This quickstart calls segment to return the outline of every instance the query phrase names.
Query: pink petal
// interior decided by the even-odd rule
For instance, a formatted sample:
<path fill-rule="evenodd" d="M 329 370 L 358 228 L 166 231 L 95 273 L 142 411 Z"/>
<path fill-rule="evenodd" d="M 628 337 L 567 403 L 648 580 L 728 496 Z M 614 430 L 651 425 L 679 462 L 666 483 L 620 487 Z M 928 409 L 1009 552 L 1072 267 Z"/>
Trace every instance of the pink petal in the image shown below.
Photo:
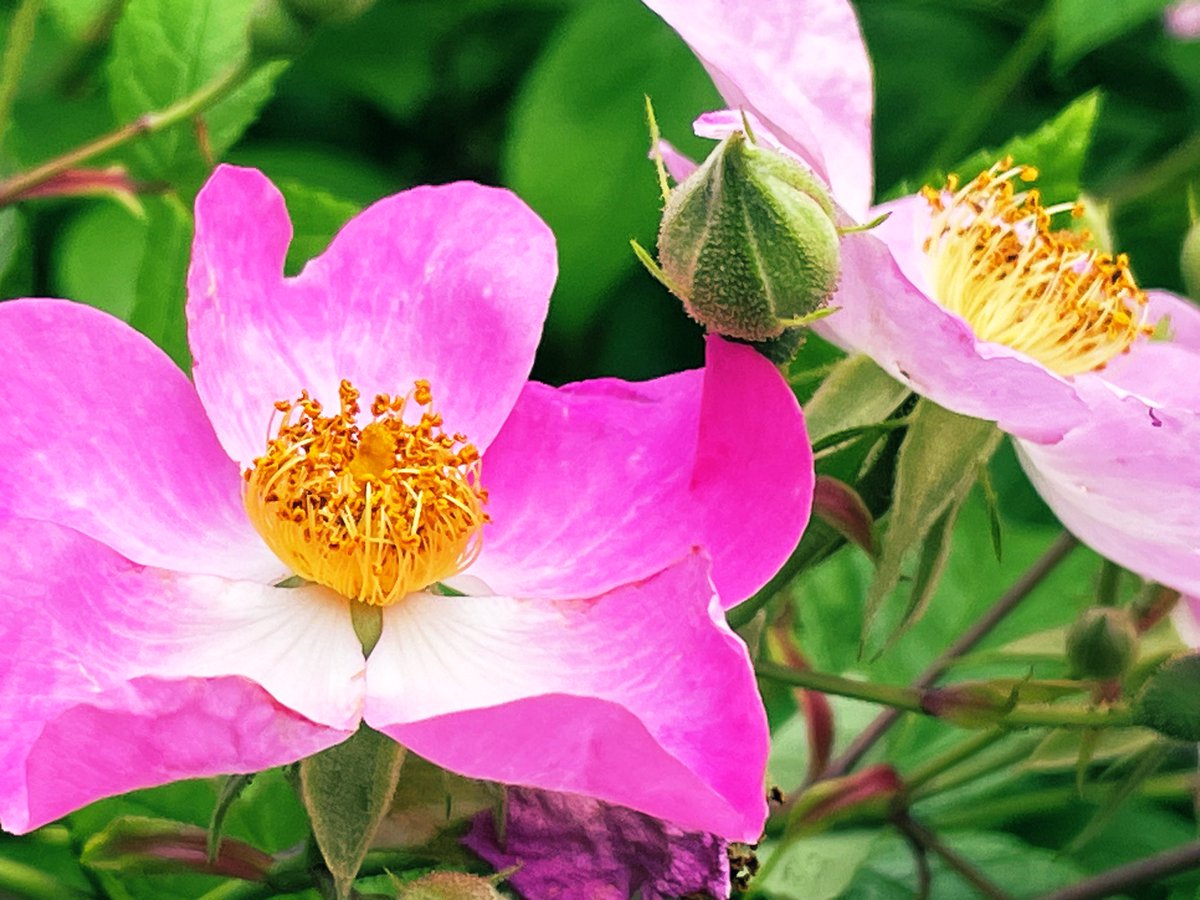
<path fill-rule="evenodd" d="M 238 469 L 223 451 L 189 380 L 162 351 L 127 325 L 91 307 L 60 300 L 34 299 L 0 303 L 0 385 L 0 514 L 54 522 L 78 530 L 140 563 L 187 572 L 269 581 L 283 577 L 287 570 L 263 543 L 246 518 Z"/>
<path fill-rule="evenodd" d="M 1153 324 L 1166 316 L 1170 340 L 1140 339 L 1124 354 L 1111 361 L 1096 377 L 1118 388 L 1118 393 L 1135 394 L 1154 407 L 1175 407 L 1194 410 L 1200 392 L 1200 308 L 1187 299 L 1162 291 L 1148 291 L 1150 301 L 1147 308 L 1147 322 Z"/>
<path fill-rule="evenodd" d="M 327 250 L 294 279 L 283 279 L 282 267 L 292 230 L 281 195 L 257 170 L 220 166 L 196 199 L 196 232 L 189 281 L 188 315 L 197 389 L 229 454 L 244 466 L 262 452 L 274 401 L 295 398 L 303 388 L 327 405 L 336 405 L 339 380 L 350 379 L 365 395 L 407 393 L 416 379 L 429 379 L 449 432 L 462 431 L 481 449 L 493 440 L 529 374 L 556 273 L 553 237 L 543 223 L 510 192 L 467 183 L 413 189 L 377 202 L 346 225 Z"/>
<path fill-rule="evenodd" d="M 340 741 L 356 726 L 362 702 L 364 661 L 343 600 L 320 588 L 284 589 L 138 566 L 79 533 L 47 523 L 21 519 L 0 519 L 0 543 L 8 552 L 0 574 L 0 628 L 6 651 L 0 655 L 0 718 L 6 725 L 0 740 L 0 820 L 8 831 L 26 831 L 101 797 L 188 777 L 252 771 L 292 761 Z"/>
<path fill-rule="evenodd" d="M 872 232 L 847 235 L 842 242 L 842 277 L 832 303 L 839 310 L 815 325 L 815 330 L 844 349 L 869 355 L 877 364 L 918 393 L 955 412 L 997 422 L 1008 433 L 1038 441 L 1053 441 L 1082 419 L 1086 411 L 1071 382 L 1044 368 L 1039 363 L 1005 346 L 977 339 L 967 322 L 943 309 L 903 274 L 918 268 L 903 215 Z M 889 225 L 899 237 L 893 244 Z"/>
<path fill-rule="evenodd" d="M 746 840 L 757 839 L 765 816 L 763 776 L 767 747 L 766 723 L 746 648 L 725 626 L 702 557 L 694 555 L 658 575 L 589 600 L 533 601 L 497 596 L 449 597 L 418 594 L 385 611 L 383 635 L 368 662 L 367 721 L 433 762 L 471 777 L 583 794 L 635 809 L 685 828 Z"/>
<path fill-rule="evenodd" d="M 661 155 L 664 166 L 673 180 L 677 183 L 683 183 L 695 170 L 698 166 L 692 159 L 681 152 L 665 139 L 660 139 L 658 143 L 658 151 Z"/>
<path fill-rule="evenodd" d="M 791 149 L 808 162 L 831 186 L 839 202 L 857 219 L 865 215 L 872 196 L 871 129 L 873 94 L 871 66 L 854 10 L 845 0 L 645 0 L 647 5 L 665 19 L 696 52 L 730 107 L 750 110 Z"/>
<path fill-rule="evenodd" d="M 1153 409 L 1134 396 L 1121 399 L 1110 395 L 1098 402 L 1092 416 L 1054 445 L 1017 441 L 1020 458 L 1031 481 L 1065 526 L 1091 547 L 1125 567 L 1188 594 L 1200 594 L 1200 469 L 1196 465 L 1196 448 L 1200 446 L 1200 417 L 1193 411 Z"/>
<path fill-rule="evenodd" d="M 801 412 L 788 385 L 771 364 L 751 348 L 712 337 L 707 344 L 707 367 L 637 384 L 606 379 L 553 388 L 531 382 L 484 460 L 483 473 L 492 524 L 485 529 L 482 555 L 469 571 L 498 592 L 528 597 L 589 597 L 654 574 L 701 544 L 713 558 L 713 580 L 726 607 L 739 603 L 764 584 L 788 558 L 808 521 L 814 478 L 811 454 Z"/>

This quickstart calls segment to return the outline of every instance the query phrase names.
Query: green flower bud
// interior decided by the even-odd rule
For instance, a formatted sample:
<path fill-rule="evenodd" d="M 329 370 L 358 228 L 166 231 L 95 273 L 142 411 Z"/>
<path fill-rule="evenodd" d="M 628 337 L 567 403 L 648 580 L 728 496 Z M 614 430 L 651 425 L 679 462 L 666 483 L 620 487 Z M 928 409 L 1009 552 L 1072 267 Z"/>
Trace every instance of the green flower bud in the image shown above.
<path fill-rule="evenodd" d="M 1072 671 L 1077 677 L 1089 679 L 1114 679 L 1124 674 L 1136 658 L 1138 647 L 1138 633 L 1130 615 L 1126 610 L 1107 607 L 1093 607 L 1084 611 L 1069 629 L 1066 638 L 1066 655 Z"/>
<path fill-rule="evenodd" d="M 738 131 L 723 140 L 701 166 L 669 195 L 658 239 L 660 278 L 683 302 L 688 314 L 715 333 L 745 340 L 762 341 L 780 336 L 786 329 L 815 319 L 835 288 L 839 273 L 839 236 L 830 199 L 820 182 L 799 164 L 771 150 L 754 144 Z"/>
<path fill-rule="evenodd" d="M 464 873 L 444 871 L 431 873 L 416 880 L 405 883 L 397 882 L 400 900 L 504 900 L 503 895 L 497 891 L 491 880 Z"/>
<path fill-rule="evenodd" d="M 1184 239 L 1180 257 L 1180 265 L 1185 288 L 1189 296 L 1193 298 L 1200 298 L 1200 219 L 1196 219 L 1192 224 Z"/>
<path fill-rule="evenodd" d="M 1133 702 L 1134 719 L 1139 724 L 1153 729 L 1166 736 L 1189 742 L 1200 742 L 1200 703 L 1196 702 L 1200 694 L 1200 654 L 1193 652 L 1168 660 L 1149 677 Z"/>

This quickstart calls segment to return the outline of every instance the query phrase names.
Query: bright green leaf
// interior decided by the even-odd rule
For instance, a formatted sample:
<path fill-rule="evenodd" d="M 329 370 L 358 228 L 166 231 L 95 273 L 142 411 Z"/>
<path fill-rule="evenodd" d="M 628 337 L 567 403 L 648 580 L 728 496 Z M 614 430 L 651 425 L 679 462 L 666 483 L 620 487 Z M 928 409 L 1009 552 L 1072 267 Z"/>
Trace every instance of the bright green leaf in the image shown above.
<path fill-rule="evenodd" d="M 120 122 L 129 122 L 146 113 L 161 110 L 186 97 L 239 63 L 245 54 L 247 21 L 255 0 L 129 0 L 114 31 L 108 74 L 112 109 Z M 198 181 L 207 169 L 194 127 L 184 123 L 138 141 L 133 152 L 140 175 L 180 182 Z M 283 65 L 279 63 L 264 67 L 230 95 L 208 109 L 202 117 L 214 158 L 220 158 L 245 130 L 268 97 Z"/>
<path fill-rule="evenodd" d="M 323 252 L 336 232 L 359 211 L 360 207 L 354 203 L 334 196 L 322 190 L 312 188 L 297 182 L 280 182 L 279 187 L 284 197 L 293 226 L 293 239 L 288 251 L 285 267 L 287 275 L 293 275 L 299 272 L 307 261 Z"/>
<path fill-rule="evenodd" d="M 1054 58 L 1058 68 L 1066 68 L 1092 50 L 1119 37 L 1160 14 L 1170 0 L 1071 0 L 1054 0 L 1055 8 L 1054 31 Z"/>

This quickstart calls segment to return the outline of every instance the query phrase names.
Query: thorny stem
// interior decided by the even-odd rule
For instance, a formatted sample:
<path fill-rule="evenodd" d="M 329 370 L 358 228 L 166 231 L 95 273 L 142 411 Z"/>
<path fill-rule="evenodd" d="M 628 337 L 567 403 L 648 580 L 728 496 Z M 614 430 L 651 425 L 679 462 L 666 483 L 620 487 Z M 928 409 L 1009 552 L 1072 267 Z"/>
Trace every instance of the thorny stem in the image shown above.
<path fill-rule="evenodd" d="M 928 666 L 912 685 L 921 691 L 935 684 L 946 670 L 961 656 L 971 651 L 1049 575 L 1070 553 L 1079 543 L 1073 535 L 1064 532 L 1046 551 L 979 620 Z M 837 777 L 843 775 L 855 766 L 887 732 L 901 714 L 900 710 L 890 709 L 883 712 L 864 729 L 842 755 L 832 762 L 823 777 Z"/>
<path fill-rule="evenodd" d="M 974 101 L 967 107 L 933 154 L 934 163 L 941 168 L 953 165 L 963 157 L 969 148 L 978 143 L 978 137 L 986 126 L 995 118 L 996 112 L 1038 61 L 1049 44 L 1053 35 L 1053 16 L 1057 4 L 1047 3 L 1042 11 L 1028 26 L 1017 43 L 976 94 Z"/>
<path fill-rule="evenodd" d="M 23 0 L 13 16 L 9 28 L 2 66 L 0 70 L 0 142 L 2 142 L 8 126 L 13 103 L 16 95 L 26 59 L 34 38 L 35 25 L 43 0 Z"/>
<path fill-rule="evenodd" d="M 241 85 L 255 69 L 247 60 L 236 65 L 189 96 L 160 111 L 143 114 L 133 121 L 113 131 L 31 169 L 0 182 L 0 207 L 19 201 L 26 192 L 75 167 L 144 135 L 153 134 L 196 116 L 209 106 L 217 102 Z"/>

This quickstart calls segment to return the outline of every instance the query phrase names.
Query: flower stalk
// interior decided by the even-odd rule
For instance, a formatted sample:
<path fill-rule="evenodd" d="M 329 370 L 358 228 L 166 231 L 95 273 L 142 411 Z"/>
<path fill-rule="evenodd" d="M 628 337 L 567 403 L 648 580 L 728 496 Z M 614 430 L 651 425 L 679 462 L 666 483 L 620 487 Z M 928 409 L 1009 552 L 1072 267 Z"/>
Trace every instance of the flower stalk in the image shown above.
<path fill-rule="evenodd" d="M 193 118 L 240 87 L 256 68 L 247 60 L 243 60 L 187 97 L 160 111 L 146 113 L 131 122 L 25 172 L 13 176 L 0 182 L 0 207 L 7 206 L 26 198 L 29 193 L 47 182 L 103 154 L 118 148 L 142 136 L 156 133 Z"/>

